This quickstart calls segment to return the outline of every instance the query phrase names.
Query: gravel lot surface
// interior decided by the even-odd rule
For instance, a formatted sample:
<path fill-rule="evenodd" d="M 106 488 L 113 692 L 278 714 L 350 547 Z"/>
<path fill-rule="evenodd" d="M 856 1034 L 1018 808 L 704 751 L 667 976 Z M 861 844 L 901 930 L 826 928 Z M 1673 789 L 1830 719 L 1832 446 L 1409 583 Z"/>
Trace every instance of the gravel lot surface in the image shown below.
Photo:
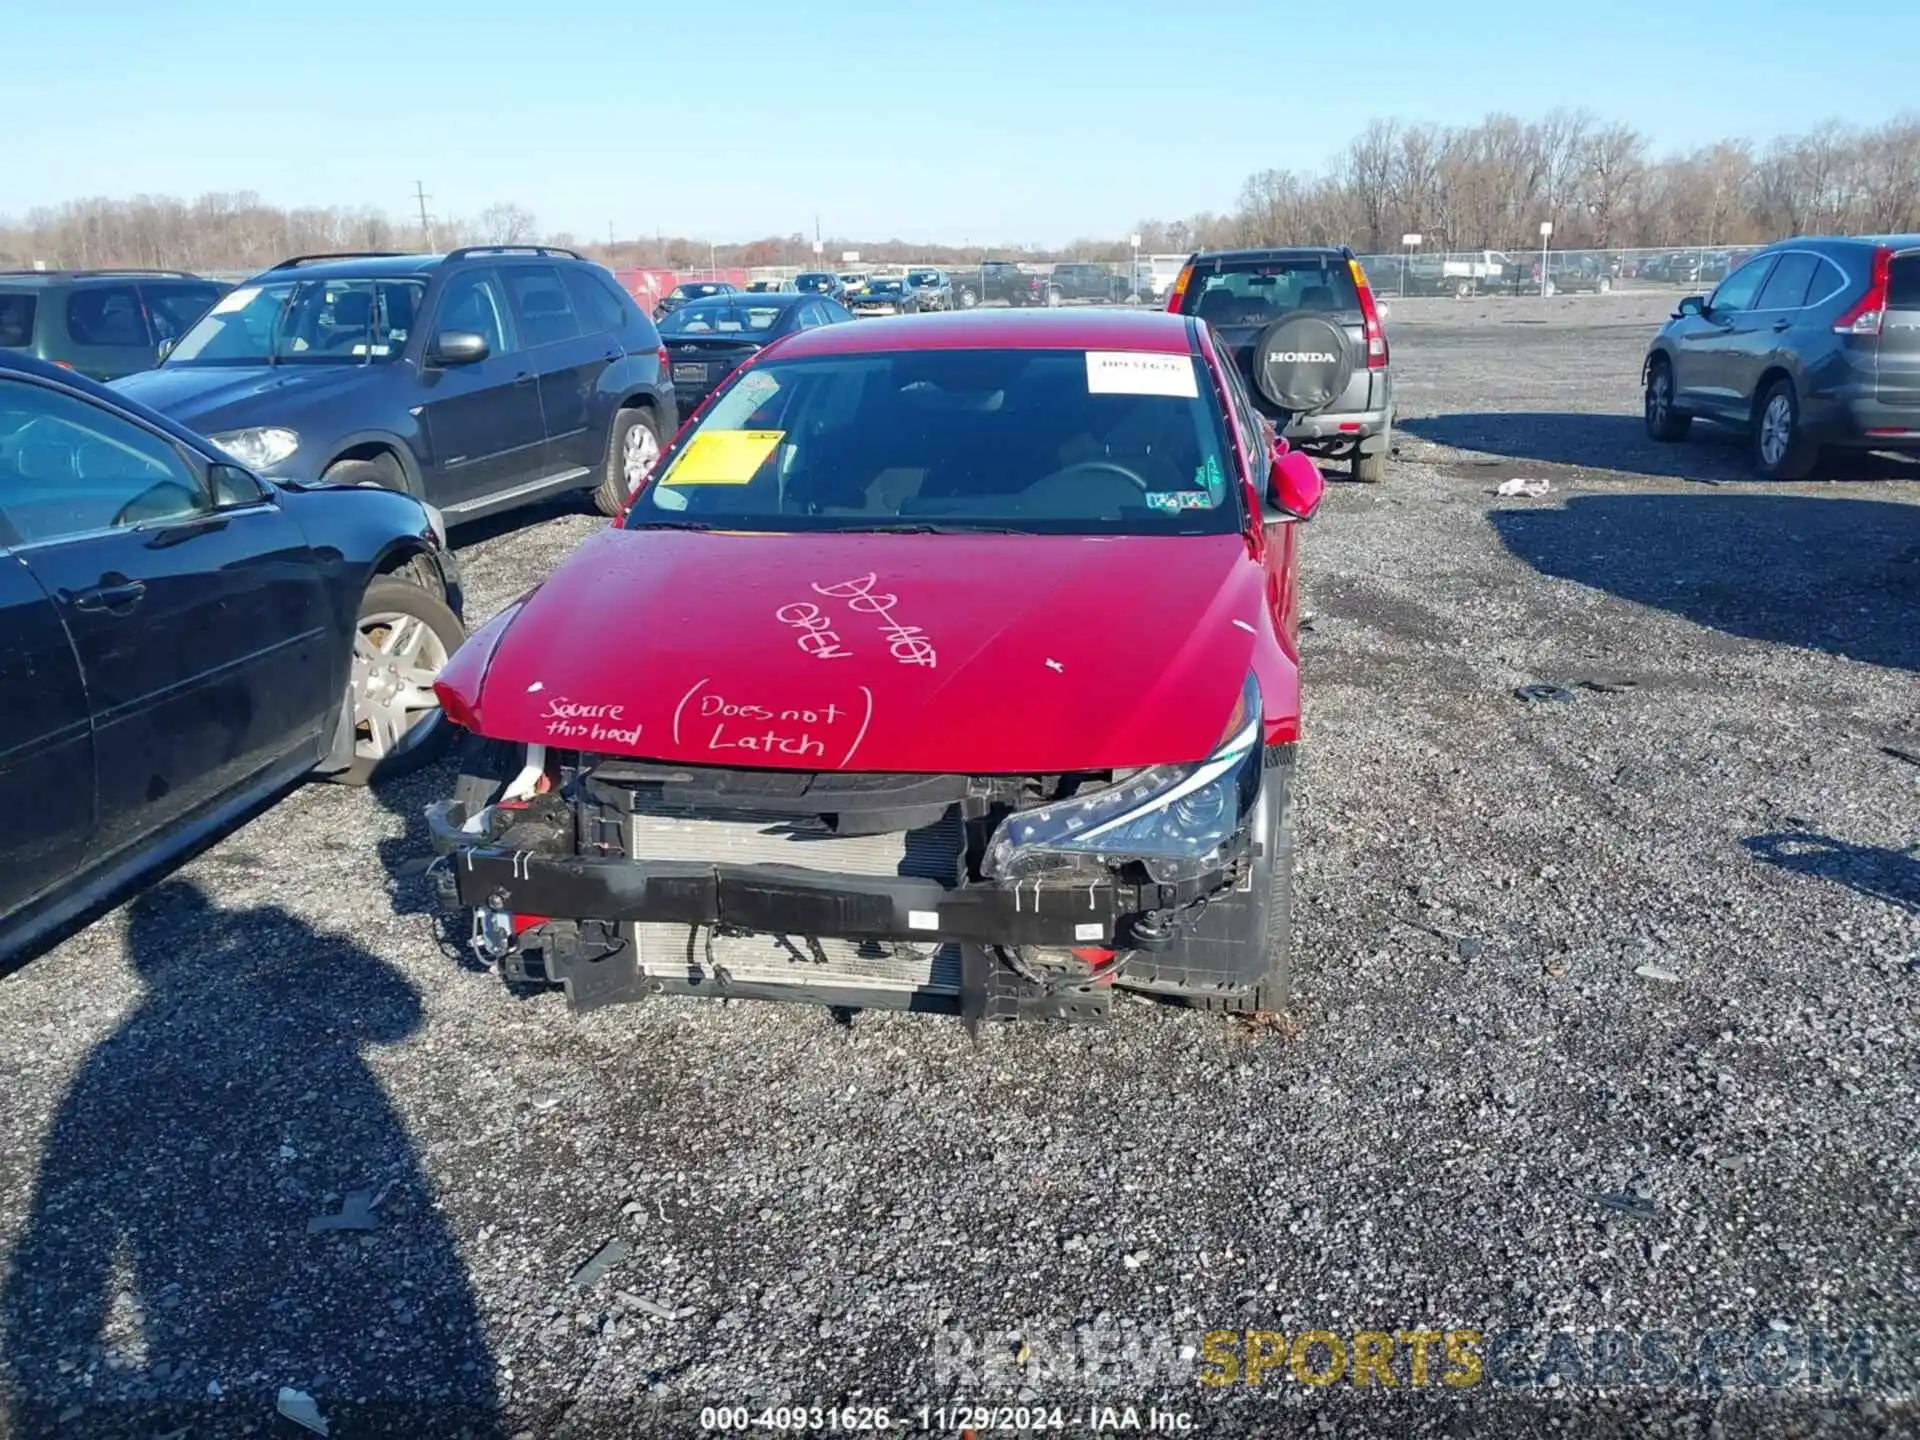
<path fill-rule="evenodd" d="M 1671 298 L 1626 295 L 1525 302 L 1389 302 L 1402 412 L 1400 459 L 1381 488 L 1338 485 L 1305 536 L 1308 608 L 1294 1008 L 1286 1023 L 1253 1026 L 1127 1000 L 1104 1030 L 991 1029 L 976 1044 L 951 1020 L 665 999 L 574 1020 L 557 996 L 518 1000 L 443 944 L 427 893 L 418 809 L 449 782 L 437 771 L 373 794 L 305 787 L 137 899 L 0 979 L 1 1381 L 17 1435 L 301 1434 L 273 1411 L 282 1386 L 308 1394 L 335 1434 L 698 1434 L 703 1404 L 868 1404 L 917 1421 L 920 1403 L 1045 1401 L 1083 1434 L 1091 1406 L 1159 1403 L 1203 1434 L 1912 1434 L 1917 1422 L 1911 1336 L 1920 1329 L 1920 1012 L 1920 484 L 1893 462 L 1802 486 L 1753 484 L 1731 443 L 1648 444 L 1637 422 L 1639 354 Z M 1402 1345 L 1395 1388 L 1305 1385 L 1277 1363 L 1260 1388 L 1196 1385 L 1203 1331 L 1411 1331 L 1519 1332 L 1488 1386 L 1413 1385 Z M 464 540 L 474 621 L 540 578 L 599 522 L 554 509 Z M 1872 1331 L 1868 1379 L 1756 1388 L 1749 1342 L 1784 1376 L 1795 1346 Z M 1659 1387 L 1595 1377 L 1596 1331 L 1670 1331 L 1680 1374 Z M 1727 1389 L 1692 1369 L 1701 1337 L 1718 1330 Z M 1543 499 L 1494 497 L 1510 477 L 1551 479 Z"/>

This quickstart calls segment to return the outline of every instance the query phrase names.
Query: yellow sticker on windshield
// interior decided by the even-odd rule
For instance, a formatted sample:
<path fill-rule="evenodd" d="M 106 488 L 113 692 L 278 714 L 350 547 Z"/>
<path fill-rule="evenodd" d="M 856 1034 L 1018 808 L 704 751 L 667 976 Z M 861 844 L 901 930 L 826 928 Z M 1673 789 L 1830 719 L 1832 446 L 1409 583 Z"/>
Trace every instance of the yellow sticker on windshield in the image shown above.
<path fill-rule="evenodd" d="M 676 462 L 660 483 L 667 486 L 708 485 L 743 485 L 749 483 L 783 438 L 784 430 L 703 430 L 692 437 Z"/>

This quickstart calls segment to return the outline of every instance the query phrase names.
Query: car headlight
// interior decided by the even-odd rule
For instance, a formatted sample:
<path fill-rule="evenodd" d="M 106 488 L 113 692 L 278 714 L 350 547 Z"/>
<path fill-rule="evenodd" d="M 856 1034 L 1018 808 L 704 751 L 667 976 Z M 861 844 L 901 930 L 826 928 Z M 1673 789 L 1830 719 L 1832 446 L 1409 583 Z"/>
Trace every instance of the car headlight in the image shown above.
<path fill-rule="evenodd" d="M 1262 701 L 1257 681 L 1250 673 L 1217 747 L 1202 762 L 1144 767 L 1107 786 L 1009 816 L 995 831 L 983 860 L 983 872 L 993 879 L 1018 880 L 1057 869 L 1130 860 L 1143 861 L 1154 880 L 1171 882 L 1199 874 L 1217 863 L 1217 852 L 1240 830 L 1258 795 L 1262 765 Z"/>
<path fill-rule="evenodd" d="M 283 461 L 296 451 L 299 442 L 297 433 L 289 429 L 277 427 L 253 427 L 209 435 L 211 442 L 248 467 L 257 470 L 265 470 Z"/>

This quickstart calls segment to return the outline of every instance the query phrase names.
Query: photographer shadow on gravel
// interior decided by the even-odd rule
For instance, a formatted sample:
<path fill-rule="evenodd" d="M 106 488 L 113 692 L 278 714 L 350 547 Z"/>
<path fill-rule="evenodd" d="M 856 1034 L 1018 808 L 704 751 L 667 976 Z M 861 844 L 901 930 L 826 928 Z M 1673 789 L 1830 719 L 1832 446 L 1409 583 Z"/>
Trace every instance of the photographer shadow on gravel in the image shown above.
<path fill-rule="evenodd" d="M 1783 869 L 1836 883 L 1907 912 L 1920 916 L 1920 846 L 1902 850 L 1852 843 L 1809 831 L 1794 830 L 1748 837 L 1741 843 L 1753 856 Z"/>
<path fill-rule="evenodd" d="M 1574 495 L 1563 504 L 1489 510 L 1489 522 L 1510 553 L 1538 571 L 1681 616 L 1697 625 L 1748 639 L 1800 647 L 1894 669 L 1920 672 L 1920 629 L 1912 621 L 1920 602 L 1920 505 L 1878 500 L 1746 492 Z"/>
<path fill-rule="evenodd" d="M 396 1043 L 420 1028 L 423 1008 L 413 987 L 374 954 L 275 907 L 218 910 L 195 884 L 173 879 L 138 897 L 129 908 L 127 943 L 147 993 L 81 1064 L 48 1131 L 26 1226 L 8 1261 L 0 1310 L 0 1432 L 22 1436 L 211 1433 L 268 1428 L 282 1386 L 310 1394 L 336 1435 L 500 1434 L 494 1365 L 471 1286 L 402 1120 L 362 1056 L 362 1047 Z"/>

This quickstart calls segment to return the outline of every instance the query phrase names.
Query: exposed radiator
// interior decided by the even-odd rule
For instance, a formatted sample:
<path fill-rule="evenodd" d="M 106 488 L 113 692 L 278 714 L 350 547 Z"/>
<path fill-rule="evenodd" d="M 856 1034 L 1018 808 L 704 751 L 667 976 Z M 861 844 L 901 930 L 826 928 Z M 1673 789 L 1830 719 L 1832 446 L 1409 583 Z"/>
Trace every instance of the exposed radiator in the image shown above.
<path fill-rule="evenodd" d="M 676 815 L 636 814 L 628 819 L 628 852 L 635 858 L 743 865 L 780 864 L 866 876 L 907 876 L 958 886 L 963 876 L 965 835 L 957 809 L 950 809 L 940 822 L 914 831 L 842 836 L 807 817 L 742 815 L 723 819 L 690 818 Z M 828 938 L 712 934 L 707 927 L 648 923 L 633 926 L 641 965 L 650 974 L 709 980 L 712 966 L 723 966 L 736 981 L 774 985 L 846 985 L 891 991 L 957 994 L 961 983 L 958 946 Z"/>

